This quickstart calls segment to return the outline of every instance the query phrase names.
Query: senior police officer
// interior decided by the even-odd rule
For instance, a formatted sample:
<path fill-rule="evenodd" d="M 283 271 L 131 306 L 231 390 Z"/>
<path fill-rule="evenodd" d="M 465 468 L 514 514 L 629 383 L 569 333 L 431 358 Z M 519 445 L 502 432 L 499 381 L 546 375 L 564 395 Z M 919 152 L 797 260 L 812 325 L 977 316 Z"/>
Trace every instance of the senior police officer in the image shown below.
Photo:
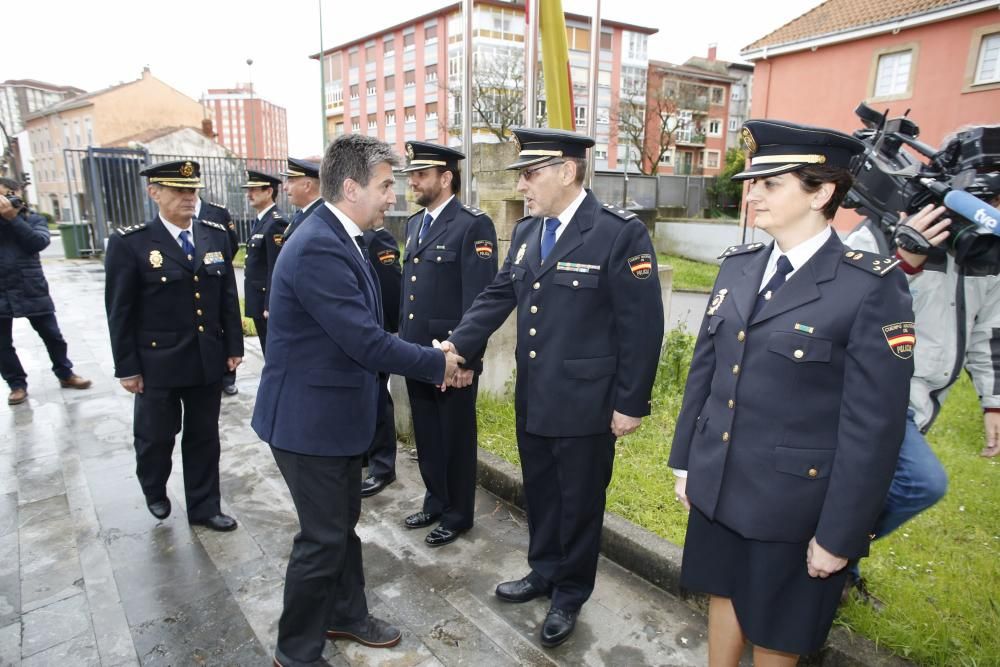
<path fill-rule="evenodd" d="M 458 163 L 466 157 L 457 150 L 433 144 L 414 141 L 407 143 L 409 166 L 400 171 L 409 174 L 409 184 L 422 208 L 407 221 L 400 337 L 424 345 L 447 338 L 478 294 L 492 281 L 497 271 L 496 234 L 492 220 L 484 212 L 462 204 L 455 196 L 461 187 Z M 476 401 L 478 382 L 474 377 L 481 372 L 484 349 L 470 350 L 463 371 L 466 386 L 442 392 L 424 383 L 407 380 L 420 471 L 426 490 L 421 511 L 406 517 L 404 524 L 411 529 L 440 524 L 424 538 L 429 546 L 441 546 L 450 543 L 474 524 L 477 448 Z"/>
<path fill-rule="evenodd" d="M 195 218 L 217 223 L 225 227 L 229 241 L 231 254 L 234 258 L 239 248 L 239 241 L 236 226 L 228 209 L 222 205 L 214 202 L 210 202 L 199 196 L 196 201 L 195 208 Z M 235 370 L 227 370 L 223 377 L 222 385 L 223 393 L 230 396 L 238 394 L 238 389 L 236 385 L 236 374 Z"/>
<path fill-rule="evenodd" d="M 287 162 L 287 169 L 280 174 L 286 178 L 284 188 L 290 203 L 299 209 L 293 216 L 291 222 L 286 229 L 284 236 L 286 240 L 290 237 L 300 223 L 312 214 L 323 202 L 320 191 L 319 164 L 308 160 L 288 157 Z"/>
<path fill-rule="evenodd" d="M 595 140 L 569 131 L 515 129 L 520 146 L 519 159 L 507 168 L 520 170 L 517 188 L 523 195 L 530 215 L 517 225 L 505 263 L 491 285 L 478 297 L 448 339 L 457 350 L 475 353 L 516 307 L 517 331 L 516 424 L 529 524 L 528 576 L 498 585 L 495 595 L 508 602 L 524 602 L 549 594 L 552 603 L 541 630 L 541 645 L 552 648 L 566 640 L 574 629 L 579 610 L 593 591 L 607 486 L 611 479 L 615 439 L 636 430 L 650 410 L 650 397 L 663 335 L 663 313 L 655 254 L 647 230 L 635 215 L 601 203 L 582 185 L 586 175 L 586 151 Z"/>
<path fill-rule="evenodd" d="M 247 182 L 242 187 L 246 189 L 249 203 L 258 212 L 247 242 L 244 275 L 245 314 L 253 319 L 263 353 L 266 346 L 268 306 L 271 278 L 276 260 L 284 239 L 284 233 L 288 224 L 274 202 L 282 180 L 272 175 L 258 171 L 247 170 Z"/>
<path fill-rule="evenodd" d="M 149 179 L 148 192 L 159 208 L 159 216 L 150 222 L 123 228 L 110 238 L 106 258 L 106 305 L 116 377 L 135 398 L 133 427 L 138 477 L 150 512 L 158 519 L 167 518 L 172 508 L 166 492 L 175 435 L 182 430 L 185 495 L 189 522 L 220 531 L 235 530 L 236 520 L 221 513 L 219 483 L 219 421 L 222 375 L 242 362 L 243 344 L 237 291 L 226 228 L 218 223 L 194 218 L 197 188 L 202 187 L 198 162 L 184 160 L 153 165 L 140 173 Z"/>

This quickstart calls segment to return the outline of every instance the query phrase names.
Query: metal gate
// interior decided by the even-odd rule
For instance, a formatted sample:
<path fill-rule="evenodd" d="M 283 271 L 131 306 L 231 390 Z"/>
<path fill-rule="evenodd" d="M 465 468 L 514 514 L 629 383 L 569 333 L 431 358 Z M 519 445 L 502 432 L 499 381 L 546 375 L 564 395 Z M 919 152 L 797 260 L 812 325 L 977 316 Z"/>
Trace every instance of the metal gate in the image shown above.
<path fill-rule="evenodd" d="M 226 207 L 233 217 L 241 244 L 245 242 L 256 216 L 246 197 L 246 192 L 241 186 L 245 181 L 246 159 L 233 157 L 151 154 L 141 149 L 90 148 L 64 150 L 64 156 L 73 225 L 62 225 L 61 233 L 72 233 L 82 255 L 103 254 L 108 236 L 119 228 L 151 220 L 157 214 L 157 207 L 147 194 L 145 179 L 138 174 L 148 166 L 168 161 L 189 159 L 199 162 L 204 187 L 201 191 L 202 198 Z M 287 161 L 254 159 L 253 168 L 277 175 L 285 169 Z M 283 189 L 279 188 L 277 206 L 290 216 L 292 212 Z"/>

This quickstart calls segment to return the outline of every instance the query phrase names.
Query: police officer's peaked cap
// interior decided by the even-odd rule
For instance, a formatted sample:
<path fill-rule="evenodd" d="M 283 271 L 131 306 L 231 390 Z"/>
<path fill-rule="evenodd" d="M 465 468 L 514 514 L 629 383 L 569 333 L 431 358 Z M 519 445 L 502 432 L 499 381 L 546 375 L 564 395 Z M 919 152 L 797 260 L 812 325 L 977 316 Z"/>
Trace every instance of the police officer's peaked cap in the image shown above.
<path fill-rule="evenodd" d="M 409 140 L 406 144 L 406 152 L 409 163 L 407 167 L 399 170 L 400 173 L 406 173 L 434 167 L 457 168 L 458 162 L 465 159 L 465 154 L 445 146 L 429 143 Z"/>
<path fill-rule="evenodd" d="M 564 130 L 551 129 L 521 128 L 513 130 L 519 150 L 518 160 L 506 167 L 509 170 L 520 169 L 552 159 L 565 158 L 576 158 L 585 159 L 587 155 L 587 149 L 595 145 L 595 140 L 584 135 Z"/>
<path fill-rule="evenodd" d="M 292 177 L 300 177 L 304 176 L 314 178 L 319 178 L 319 174 L 320 164 L 302 159 L 288 157 L 287 161 L 287 167 L 285 171 L 281 172 L 281 176 Z"/>
<path fill-rule="evenodd" d="M 141 171 L 140 175 L 147 177 L 150 184 L 155 184 L 168 187 L 181 188 L 202 188 L 203 184 L 200 178 L 200 166 L 198 162 L 191 160 L 179 160 L 152 165 Z"/>
<path fill-rule="evenodd" d="M 240 187 L 244 188 L 280 186 L 282 180 L 278 177 L 261 171 L 247 170 L 246 175 L 248 180 Z"/>
<path fill-rule="evenodd" d="M 852 158 L 865 150 L 864 144 L 851 136 L 831 129 L 807 126 L 779 120 L 747 120 L 742 129 L 742 139 L 750 158 L 750 167 L 732 177 L 733 181 L 746 180 L 791 172 L 810 165 L 822 165 L 850 169 Z"/>

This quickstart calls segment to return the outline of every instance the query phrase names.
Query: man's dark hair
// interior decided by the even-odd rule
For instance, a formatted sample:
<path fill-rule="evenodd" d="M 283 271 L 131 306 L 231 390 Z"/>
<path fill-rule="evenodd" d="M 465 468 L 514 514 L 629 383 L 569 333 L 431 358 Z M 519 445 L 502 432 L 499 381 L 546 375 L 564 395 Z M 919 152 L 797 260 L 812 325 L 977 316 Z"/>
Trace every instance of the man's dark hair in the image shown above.
<path fill-rule="evenodd" d="M 343 184 L 348 177 L 366 188 L 371 178 L 374 170 L 379 164 L 386 163 L 393 167 L 401 165 L 400 157 L 394 153 L 390 145 L 375 138 L 362 135 L 351 134 L 339 137 L 328 145 L 323 158 L 320 171 L 320 184 L 322 197 L 331 204 L 344 199 Z"/>
<path fill-rule="evenodd" d="M 802 188 L 805 192 L 812 193 L 817 192 L 824 183 L 833 183 L 835 187 L 833 194 L 821 210 L 822 215 L 828 220 L 832 220 L 846 195 L 852 186 L 853 182 L 853 177 L 847 169 L 822 165 L 808 165 L 800 169 L 792 172 L 798 179 Z"/>
<path fill-rule="evenodd" d="M 450 166 L 444 167 L 438 166 L 436 168 L 439 174 L 442 174 L 449 171 L 452 175 L 452 179 L 451 184 L 452 194 L 458 194 L 461 190 L 461 177 L 460 172 L 457 166 Z"/>
<path fill-rule="evenodd" d="M 23 189 L 23 185 L 19 182 L 13 179 L 2 177 L 0 177 L 0 186 L 7 189 L 11 191 L 15 191 L 19 192 Z"/>

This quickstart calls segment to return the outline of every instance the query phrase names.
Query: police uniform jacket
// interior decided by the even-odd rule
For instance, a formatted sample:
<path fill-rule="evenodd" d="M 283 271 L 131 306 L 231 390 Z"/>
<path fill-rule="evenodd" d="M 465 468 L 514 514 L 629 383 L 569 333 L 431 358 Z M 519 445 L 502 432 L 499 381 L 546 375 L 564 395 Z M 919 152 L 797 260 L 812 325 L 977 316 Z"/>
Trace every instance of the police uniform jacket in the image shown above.
<path fill-rule="evenodd" d="M 435 384 L 443 381 L 445 362 L 442 352 L 404 342 L 382 329 L 380 295 L 372 266 L 361 254 L 339 220 L 328 207 L 321 206 L 284 245 L 273 273 L 266 356 L 251 425 L 260 438 L 277 449 L 317 456 L 355 456 L 367 451 L 374 435 L 378 400 L 378 372 L 399 374 Z"/>
<path fill-rule="evenodd" d="M 191 228 L 194 237 L 195 255 L 193 266 L 159 218 L 151 222 L 122 229 L 110 237 L 105 261 L 106 277 L 106 305 L 116 377 L 123 378 L 141 374 L 146 385 L 158 387 L 182 387 L 202 385 L 220 381 L 226 369 L 226 358 L 243 356 L 243 340 L 236 282 L 231 266 L 232 257 L 226 228 L 215 222 L 195 220 Z"/>
<path fill-rule="evenodd" d="M 245 312 L 247 317 L 263 317 L 263 311 L 268 310 L 269 296 L 269 285 L 274 266 L 283 241 L 283 235 L 288 224 L 276 206 L 272 206 L 260 219 L 256 221 L 247 240 L 244 275 L 245 285 Z"/>
<path fill-rule="evenodd" d="M 321 197 L 312 203 L 304 209 L 296 212 L 293 217 L 292 221 L 285 230 L 285 240 L 290 239 L 291 234 L 298 229 L 302 222 L 306 219 L 324 203 L 324 201 Z"/>
<path fill-rule="evenodd" d="M 201 207 L 198 214 L 200 219 L 218 223 L 225 228 L 229 240 L 231 253 L 234 257 L 239 248 L 239 240 L 236 226 L 228 209 L 218 204 L 201 199 Z"/>
<path fill-rule="evenodd" d="M 384 227 L 363 232 L 363 236 L 369 257 L 378 279 L 382 303 L 383 323 L 385 330 L 394 333 L 398 331 L 399 323 L 401 270 L 399 246 L 394 236 Z"/>
<path fill-rule="evenodd" d="M 449 338 L 460 351 L 482 349 L 489 335 L 502 324 L 512 309 L 517 307 L 516 396 L 518 411 L 528 433 L 552 437 L 572 437 L 609 433 L 613 410 L 636 418 L 649 414 L 651 393 L 663 334 L 663 311 L 655 255 L 647 230 L 635 215 L 602 204 L 589 192 L 543 264 L 540 258 L 542 218 L 525 218 L 516 226 L 506 261 L 493 282 L 477 298 Z"/>
<path fill-rule="evenodd" d="M 0 318 L 28 317 L 51 313 L 55 310 L 38 253 L 50 244 L 50 234 L 45 218 L 35 213 L 20 212 L 13 220 L 0 219 Z"/>
<path fill-rule="evenodd" d="M 421 209 L 407 221 L 400 337 L 424 345 L 431 345 L 432 339 L 443 340 L 448 338 L 476 297 L 490 284 L 497 272 L 496 233 L 492 220 L 482 211 L 461 204 L 457 198 L 453 198 L 445 207 L 426 233 L 422 243 L 418 243 L 418 234 L 427 209 Z M 484 346 L 475 349 L 461 350 L 466 359 L 464 367 L 481 373 Z"/>
<path fill-rule="evenodd" d="M 905 277 L 894 260 L 845 248 L 835 234 L 750 318 L 772 246 L 760 244 L 729 248 L 716 281 L 713 296 L 698 335 L 670 456 L 670 467 L 688 471 L 686 496 L 701 512 L 750 540 L 804 542 L 815 536 L 821 546 L 840 557 L 859 557 L 867 554 L 871 529 L 884 502 L 903 436 L 913 352 L 913 314 Z"/>

